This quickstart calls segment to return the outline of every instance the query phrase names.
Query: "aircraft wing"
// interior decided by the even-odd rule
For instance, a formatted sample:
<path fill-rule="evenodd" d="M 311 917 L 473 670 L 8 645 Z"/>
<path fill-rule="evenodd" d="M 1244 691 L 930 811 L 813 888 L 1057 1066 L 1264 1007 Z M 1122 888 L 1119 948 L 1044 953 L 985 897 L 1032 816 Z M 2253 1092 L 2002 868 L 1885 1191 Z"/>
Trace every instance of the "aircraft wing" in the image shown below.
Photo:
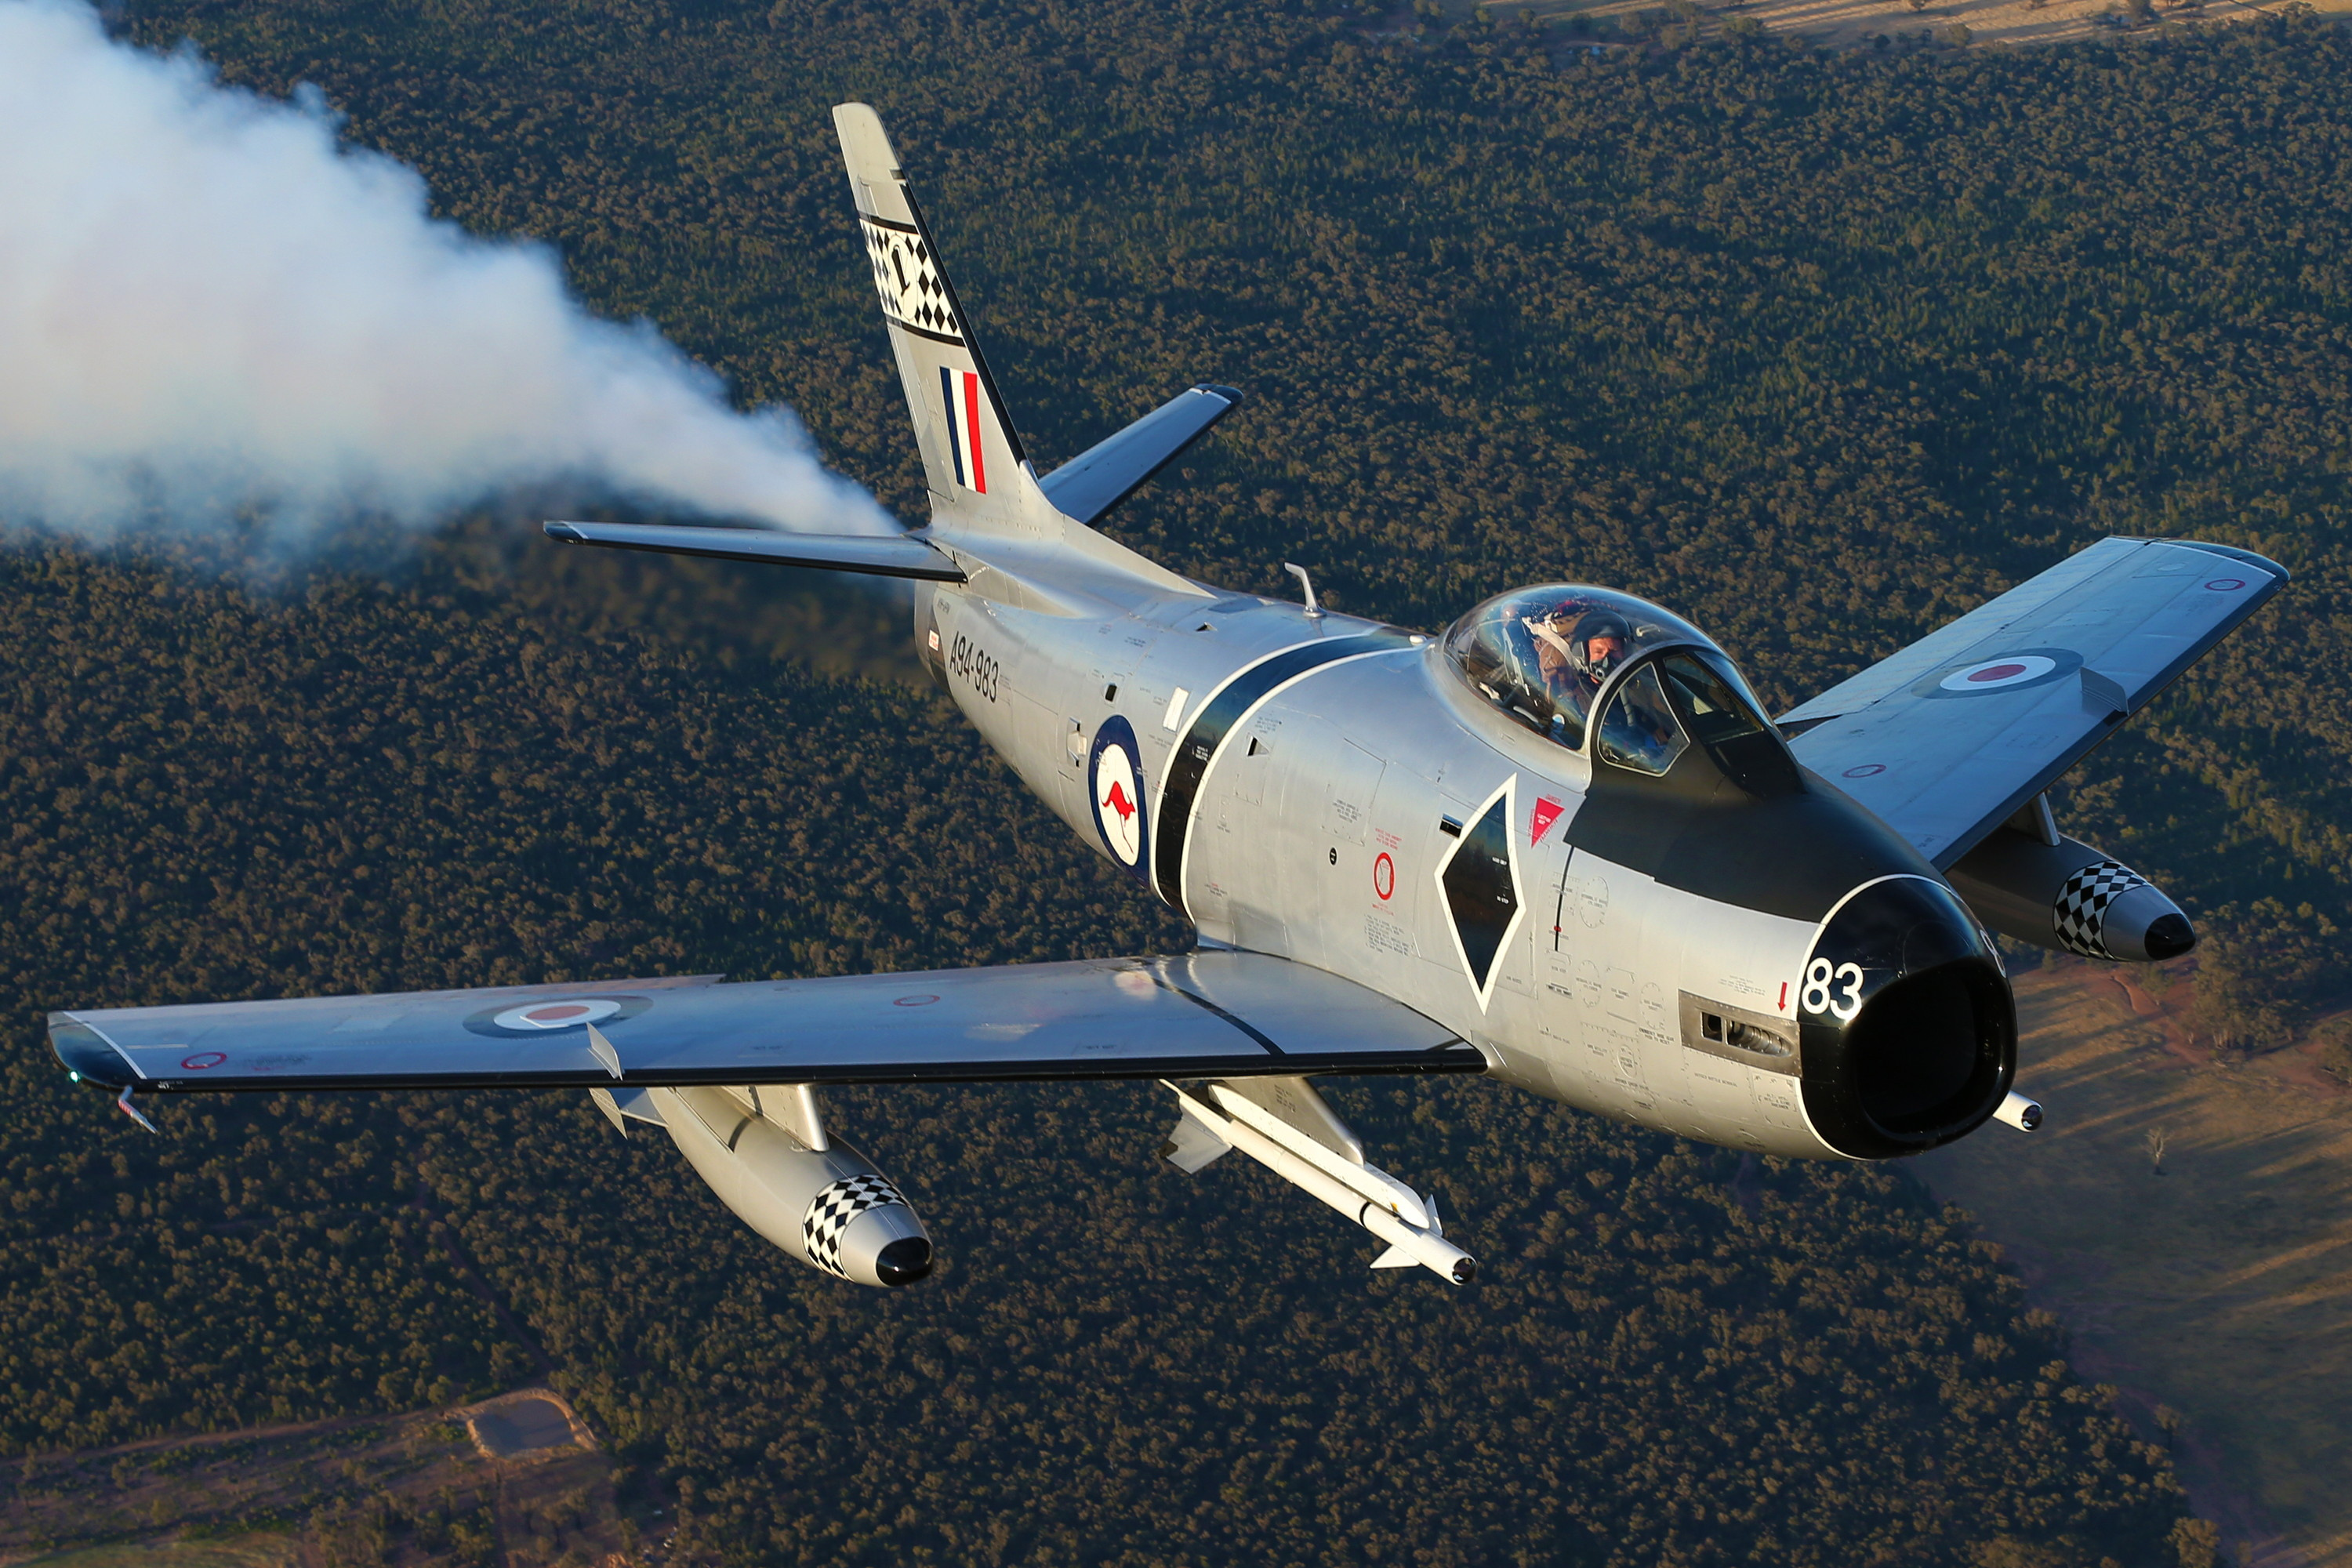
<path fill-rule="evenodd" d="M 2205 543 L 2109 537 L 1794 709 L 1780 721 L 1798 759 L 1878 815 L 1938 867 L 1945 869 L 2069 769 L 2285 584 L 2286 570 L 2252 552 Z"/>
<path fill-rule="evenodd" d="M 1182 955 L 723 984 L 706 977 L 68 1012 L 49 1016 L 52 1044 L 69 1068 L 105 1086 L 147 1091 L 492 1087 L 678 1087 L 682 1085 L 1205 1077 L 1481 1070 L 1484 1058 L 1449 1030 L 1378 994 L 1315 968 L 1266 955 L 1219 951 Z"/>

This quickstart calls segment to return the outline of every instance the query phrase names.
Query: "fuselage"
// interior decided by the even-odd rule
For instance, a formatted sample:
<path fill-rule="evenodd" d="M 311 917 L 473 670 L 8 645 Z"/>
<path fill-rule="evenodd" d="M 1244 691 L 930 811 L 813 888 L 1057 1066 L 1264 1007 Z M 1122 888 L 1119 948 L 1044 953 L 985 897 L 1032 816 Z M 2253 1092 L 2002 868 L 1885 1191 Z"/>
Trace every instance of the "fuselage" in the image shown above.
<path fill-rule="evenodd" d="M 1793 1156 L 1885 1157 L 1930 1147 L 1973 1130 L 1998 1106 L 2014 1069 L 2014 1012 L 1988 938 L 1934 869 L 1868 813 L 1789 759 L 1774 731 L 1765 786 L 1692 746 L 1660 777 L 1613 765 L 1596 745 L 1568 746 L 1503 710 L 1450 659 L 1444 639 L 1255 595 L 1126 595 L 1119 603 L 1022 605 L 1013 595 L 927 584 L 918 592 L 915 635 L 926 663 L 992 746 L 1081 837 L 1196 925 L 1202 942 L 1284 956 L 1378 989 L 1461 1034 L 1506 1081 L 1595 1112 L 1732 1147 Z M 1613 673 L 1602 700 L 1642 666 L 1638 658 Z"/>

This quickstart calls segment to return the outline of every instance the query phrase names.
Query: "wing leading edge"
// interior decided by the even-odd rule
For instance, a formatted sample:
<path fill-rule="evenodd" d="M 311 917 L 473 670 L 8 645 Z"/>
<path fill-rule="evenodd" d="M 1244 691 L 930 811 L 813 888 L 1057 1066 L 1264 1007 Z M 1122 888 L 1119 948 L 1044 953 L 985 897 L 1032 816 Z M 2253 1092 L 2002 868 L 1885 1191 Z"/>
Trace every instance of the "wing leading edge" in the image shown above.
<path fill-rule="evenodd" d="M 1796 708 L 1780 721 L 1797 757 L 1886 821 L 1938 867 L 1946 869 L 2064 773 L 2285 584 L 2285 569 L 2252 552 L 2207 543 L 2112 538 L 2102 541 Z"/>
<path fill-rule="evenodd" d="M 966 572 L 950 556 L 914 535 L 829 535 L 750 529 L 550 521 L 541 525 L 548 538 L 565 543 L 950 583 L 966 582 Z"/>
<path fill-rule="evenodd" d="M 1040 487 L 1057 510 L 1080 523 L 1093 524 L 1167 465 L 1242 401 L 1242 394 L 1231 388 L 1203 383 L 1191 388 L 1041 478 Z"/>
<path fill-rule="evenodd" d="M 53 1013 L 52 1045 L 68 1067 L 94 1082 L 143 1092 L 514 1087 L 681 1087 L 687 1085 L 1213 1077 L 1482 1070 L 1483 1058 L 1451 1031 L 1376 993 L 1307 965 L 1255 953 L 1211 952 L 1182 955 L 729 984 L 643 981 Z"/>

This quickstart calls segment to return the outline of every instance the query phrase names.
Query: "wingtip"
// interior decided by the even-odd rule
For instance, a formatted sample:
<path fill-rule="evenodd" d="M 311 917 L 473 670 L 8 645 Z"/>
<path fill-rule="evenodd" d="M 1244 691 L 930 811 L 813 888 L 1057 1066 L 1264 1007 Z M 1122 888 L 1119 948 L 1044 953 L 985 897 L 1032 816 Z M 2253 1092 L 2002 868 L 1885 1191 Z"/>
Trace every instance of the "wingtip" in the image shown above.
<path fill-rule="evenodd" d="M 543 532 L 550 538 L 559 542 L 573 543 L 583 542 L 584 537 L 575 523 L 558 521 L 547 521 L 542 523 Z"/>
<path fill-rule="evenodd" d="M 2181 538 L 2150 538 L 2126 535 L 2119 536 L 2134 542 L 2179 545 L 2229 559 L 2272 574 L 2280 586 L 2292 579 L 2292 573 L 2286 566 L 2261 553 L 2237 546 L 2203 540 Z"/>
<path fill-rule="evenodd" d="M 77 1081 L 93 1082 L 110 1089 L 125 1089 L 134 1080 L 128 1066 L 96 1030 L 69 1014 L 53 1013 L 48 1016 L 47 1027 L 53 1053 Z"/>
<path fill-rule="evenodd" d="M 1232 405 L 1237 406 L 1244 401 L 1244 395 L 1240 390 L 1224 384 L 1202 383 L 1195 384 L 1192 390 L 1218 396 Z"/>

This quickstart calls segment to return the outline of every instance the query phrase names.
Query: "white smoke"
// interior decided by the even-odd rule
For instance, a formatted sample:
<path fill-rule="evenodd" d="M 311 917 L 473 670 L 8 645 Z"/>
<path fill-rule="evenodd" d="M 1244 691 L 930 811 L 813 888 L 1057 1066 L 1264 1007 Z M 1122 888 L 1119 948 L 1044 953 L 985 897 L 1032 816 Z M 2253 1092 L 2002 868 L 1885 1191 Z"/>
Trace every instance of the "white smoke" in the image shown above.
<path fill-rule="evenodd" d="M 736 414 L 718 377 L 667 343 L 650 325 L 624 326 L 592 317 L 569 295 L 555 256 L 542 246 L 483 241 L 428 215 L 423 180 L 392 158 L 339 146 L 336 121 L 313 92 L 287 104 L 222 86 L 191 48 L 163 58 L 110 40 L 80 0 L 0 0 L 0 518 L 101 540 L 148 518 L 194 530 L 257 512 L 289 537 L 364 509 L 415 527 L 519 484 L 580 482 L 661 507 L 818 531 L 888 531 L 897 526 L 863 489 L 823 469 L 797 418 L 779 406 Z"/>

